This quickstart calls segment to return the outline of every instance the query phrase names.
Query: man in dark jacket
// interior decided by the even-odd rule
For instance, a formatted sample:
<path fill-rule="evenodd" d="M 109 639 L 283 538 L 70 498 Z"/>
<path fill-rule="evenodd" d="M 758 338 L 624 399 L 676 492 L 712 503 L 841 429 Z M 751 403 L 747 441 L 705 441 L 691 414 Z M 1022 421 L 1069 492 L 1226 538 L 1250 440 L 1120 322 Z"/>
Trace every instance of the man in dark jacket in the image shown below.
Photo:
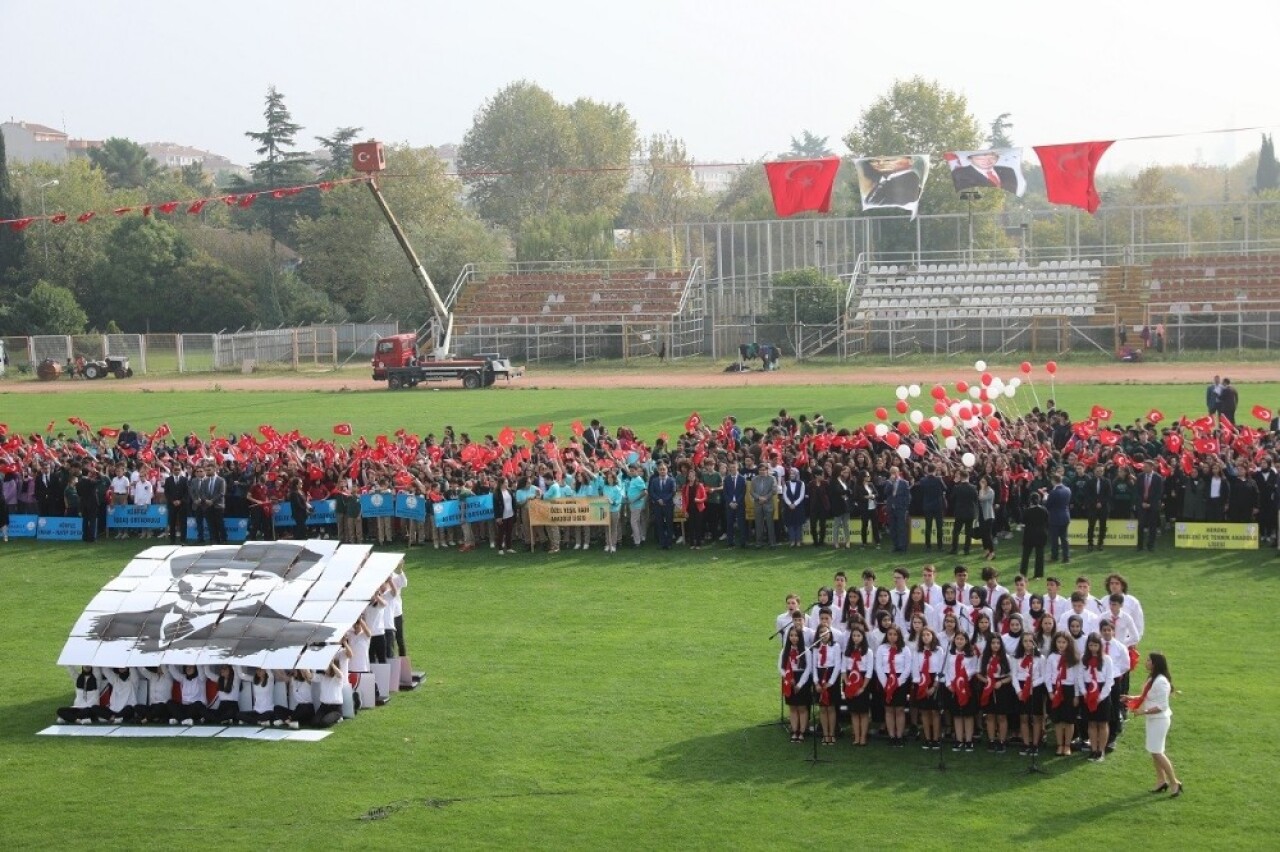
<path fill-rule="evenodd" d="M 1222 379 L 1222 388 L 1218 403 L 1218 413 L 1234 425 L 1239 400 L 1238 393 L 1228 377 Z"/>
<path fill-rule="evenodd" d="M 1164 481 L 1162 476 L 1154 471 L 1154 462 L 1147 460 L 1144 466 L 1144 471 L 1136 483 L 1136 492 L 1138 507 L 1137 549 L 1142 551 L 1144 544 L 1148 551 L 1153 551 L 1160 524 L 1160 506 L 1162 505 Z"/>
<path fill-rule="evenodd" d="M 956 554 L 959 541 L 963 539 L 965 555 L 969 555 L 974 522 L 977 518 L 978 504 L 978 491 L 963 473 L 956 475 L 952 493 L 953 522 L 950 553 Z"/>
<path fill-rule="evenodd" d="M 162 486 L 167 506 L 168 520 L 168 536 L 171 544 L 176 544 L 179 538 L 186 544 L 186 523 L 188 514 L 189 498 L 188 478 L 185 471 L 180 463 L 175 463 L 164 480 Z"/>
<path fill-rule="evenodd" d="M 931 465 L 917 485 L 921 499 L 921 507 L 924 523 L 925 551 L 930 550 L 934 531 L 936 530 L 939 553 L 943 546 L 942 524 L 946 501 L 946 485 Z M 953 553 L 955 539 L 953 533 Z"/>
<path fill-rule="evenodd" d="M 96 470 L 91 466 L 80 476 L 75 481 L 75 490 L 78 498 L 80 515 L 82 519 L 82 540 L 89 543 L 96 541 L 100 503 L 99 499 L 98 476 Z"/>
<path fill-rule="evenodd" d="M 1051 559 L 1056 562 L 1059 558 L 1060 551 L 1062 563 L 1069 563 L 1069 544 L 1067 538 L 1067 532 L 1071 518 L 1070 511 L 1072 496 L 1072 490 L 1063 483 L 1061 473 L 1054 473 L 1051 479 L 1053 484 L 1045 500 L 1045 508 L 1049 516 L 1049 532 Z"/>
<path fill-rule="evenodd" d="M 1111 482 L 1105 475 L 1103 465 L 1097 465 L 1094 470 L 1094 475 L 1085 479 L 1083 509 L 1088 522 L 1087 539 L 1089 552 L 1094 549 L 1096 529 L 1096 543 L 1099 550 L 1103 549 L 1107 528 L 1107 519 L 1110 509 L 1112 491 Z"/>
<path fill-rule="evenodd" d="M 1044 576 L 1044 558 L 1049 518 L 1047 510 L 1042 507 L 1039 493 L 1032 493 L 1029 498 L 1030 504 L 1023 512 L 1023 529 L 1022 552 L 1020 573 L 1026 576 L 1030 556 L 1034 551 L 1035 557 L 1034 572 L 1031 577 L 1038 579 Z"/>

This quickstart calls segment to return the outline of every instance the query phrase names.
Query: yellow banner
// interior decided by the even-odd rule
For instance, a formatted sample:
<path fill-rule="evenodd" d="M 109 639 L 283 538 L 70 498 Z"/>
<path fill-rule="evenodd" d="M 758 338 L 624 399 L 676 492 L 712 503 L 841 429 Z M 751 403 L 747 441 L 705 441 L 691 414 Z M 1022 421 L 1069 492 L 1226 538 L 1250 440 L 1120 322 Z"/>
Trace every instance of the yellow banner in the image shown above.
<path fill-rule="evenodd" d="M 556 525 L 561 526 L 591 526 L 608 524 L 610 512 L 608 498 L 560 498 L 552 500 L 531 500 L 525 505 L 530 526 Z"/>
<path fill-rule="evenodd" d="M 1255 550 L 1259 548 L 1258 534 L 1258 525 L 1250 523 L 1221 523 L 1179 522 L 1175 525 L 1175 547 L 1197 549 L 1236 550 Z"/>
<path fill-rule="evenodd" d="M 1113 519 L 1108 521 L 1105 545 L 1137 545 L 1137 521 L 1131 520 Z M 1067 539 L 1070 544 L 1076 546 L 1084 546 L 1088 544 L 1088 519 L 1072 519 L 1068 530 Z M 1097 533 L 1095 527 L 1095 539 Z"/>

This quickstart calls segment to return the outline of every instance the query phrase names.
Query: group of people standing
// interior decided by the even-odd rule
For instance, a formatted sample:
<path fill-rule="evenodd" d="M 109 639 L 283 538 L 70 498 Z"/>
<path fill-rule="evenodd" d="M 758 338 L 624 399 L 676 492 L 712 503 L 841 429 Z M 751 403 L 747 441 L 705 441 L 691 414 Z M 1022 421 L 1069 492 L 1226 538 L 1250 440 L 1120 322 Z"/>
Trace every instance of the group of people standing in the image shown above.
<path fill-rule="evenodd" d="M 825 745 L 836 745 L 838 726 L 845 720 L 854 747 L 865 747 L 876 727 L 891 747 L 902 748 L 913 734 L 924 750 L 941 750 L 946 736 L 955 752 L 973 752 L 984 731 L 987 751 L 1002 754 L 1015 739 L 1022 755 L 1039 755 L 1049 732 L 1057 757 L 1084 752 L 1090 761 L 1102 763 L 1132 712 L 1148 719 L 1148 744 L 1161 783 L 1182 790 L 1163 751 L 1170 716 L 1168 663 L 1161 654 L 1148 654 L 1141 695 L 1130 701 L 1130 684 L 1146 622 L 1142 606 L 1120 573 L 1106 576 L 1107 594 L 1094 598 L 1088 577 L 1076 577 L 1075 591 L 1064 597 L 1058 577 L 1048 577 L 1043 594 L 1030 592 L 1025 576 L 1015 576 L 1012 591 L 1001 585 L 995 567 L 983 568 L 981 585 L 969 585 L 967 566 L 955 566 L 953 581 L 939 584 L 935 565 L 924 565 L 921 582 L 910 584 L 910 569 L 900 566 L 892 570 L 892 586 L 879 585 L 874 570 L 862 571 L 860 587 L 851 588 L 843 571 L 818 591 L 818 600 L 806 609 L 795 594 L 787 595 L 787 610 L 777 617 L 775 635 L 783 639 L 777 662 L 792 743 L 809 736 L 810 711 L 817 710 L 815 731 Z"/>

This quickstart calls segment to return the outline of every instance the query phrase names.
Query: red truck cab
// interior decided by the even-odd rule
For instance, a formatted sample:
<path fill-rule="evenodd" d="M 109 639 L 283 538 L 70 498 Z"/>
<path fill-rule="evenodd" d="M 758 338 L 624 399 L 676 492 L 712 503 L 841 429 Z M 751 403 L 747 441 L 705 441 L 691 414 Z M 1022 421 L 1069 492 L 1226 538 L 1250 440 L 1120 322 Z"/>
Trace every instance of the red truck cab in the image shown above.
<path fill-rule="evenodd" d="M 376 381 L 384 381 L 387 377 L 386 370 L 409 366 L 415 363 L 417 358 L 416 336 L 410 332 L 380 339 L 377 343 L 371 364 L 373 371 L 372 378 Z"/>

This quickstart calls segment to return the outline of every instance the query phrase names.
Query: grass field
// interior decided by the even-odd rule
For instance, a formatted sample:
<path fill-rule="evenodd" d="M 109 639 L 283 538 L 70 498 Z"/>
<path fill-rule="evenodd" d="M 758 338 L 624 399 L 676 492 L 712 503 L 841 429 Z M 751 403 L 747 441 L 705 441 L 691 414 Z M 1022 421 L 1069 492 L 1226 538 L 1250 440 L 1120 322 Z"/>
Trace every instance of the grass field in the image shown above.
<path fill-rule="evenodd" d="M 140 546 L 114 540 L 93 546 L 17 543 L 0 546 L 0 633 L 11 664 L 0 684 L 0 835 L 13 849 L 146 848 L 159 845 L 273 848 L 303 844 L 313 847 L 763 849 L 794 845 L 1038 848 L 1057 842 L 1227 849 L 1272 847 L 1271 813 L 1280 801 L 1270 777 L 1280 730 L 1274 660 L 1280 562 L 1271 551 L 1235 553 L 1174 552 L 1165 541 L 1156 558 L 1113 549 L 1072 558 L 1072 574 L 1126 573 L 1148 616 L 1144 650 L 1165 650 L 1178 688 L 1169 752 L 1188 788 L 1179 802 L 1145 794 L 1153 775 L 1137 723 L 1103 765 L 1049 757 L 1046 776 L 1026 777 L 1017 755 L 946 755 L 947 772 L 936 770 L 937 753 L 882 747 L 821 749 L 829 763 L 808 765 L 809 746 L 792 746 L 779 726 L 775 644 L 766 639 L 786 591 L 810 595 L 834 573 L 895 565 L 878 551 L 632 551 L 503 556 L 408 550 L 407 632 L 415 666 L 428 670 L 426 686 L 343 725 L 320 744 L 35 738 L 70 693 L 68 678 L 52 662 L 82 607 Z M 892 388 L 795 388 L 722 391 L 507 391 L 487 393 L 124 393 L 117 388 L 66 395 L 0 395 L 0 420 L 30 432 L 75 414 L 97 425 L 170 423 L 176 433 L 256 429 L 260 422 L 326 436 L 333 422 L 350 421 L 358 434 L 439 431 L 446 422 L 471 433 L 599 416 L 612 426 L 627 422 L 643 435 L 677 431 L 690 410 L 758 423 L 782 406 L 857 425 L 893 398 Z M 1106 404 L 1125 423 L 1156 405 L 1171 415 L 1202 410 L 1201 386 L 1156 388 L 1059 386 L 1058 401 L 1073 410 Z M 1250 388 L 1242 407 L 1277 398 L 1280 387 Z M 996 565 L 1013 574 L 1013 542 L 1006 544 Z M 905 563 L 917 570 L 925 555 L 916 551 Z"/>

